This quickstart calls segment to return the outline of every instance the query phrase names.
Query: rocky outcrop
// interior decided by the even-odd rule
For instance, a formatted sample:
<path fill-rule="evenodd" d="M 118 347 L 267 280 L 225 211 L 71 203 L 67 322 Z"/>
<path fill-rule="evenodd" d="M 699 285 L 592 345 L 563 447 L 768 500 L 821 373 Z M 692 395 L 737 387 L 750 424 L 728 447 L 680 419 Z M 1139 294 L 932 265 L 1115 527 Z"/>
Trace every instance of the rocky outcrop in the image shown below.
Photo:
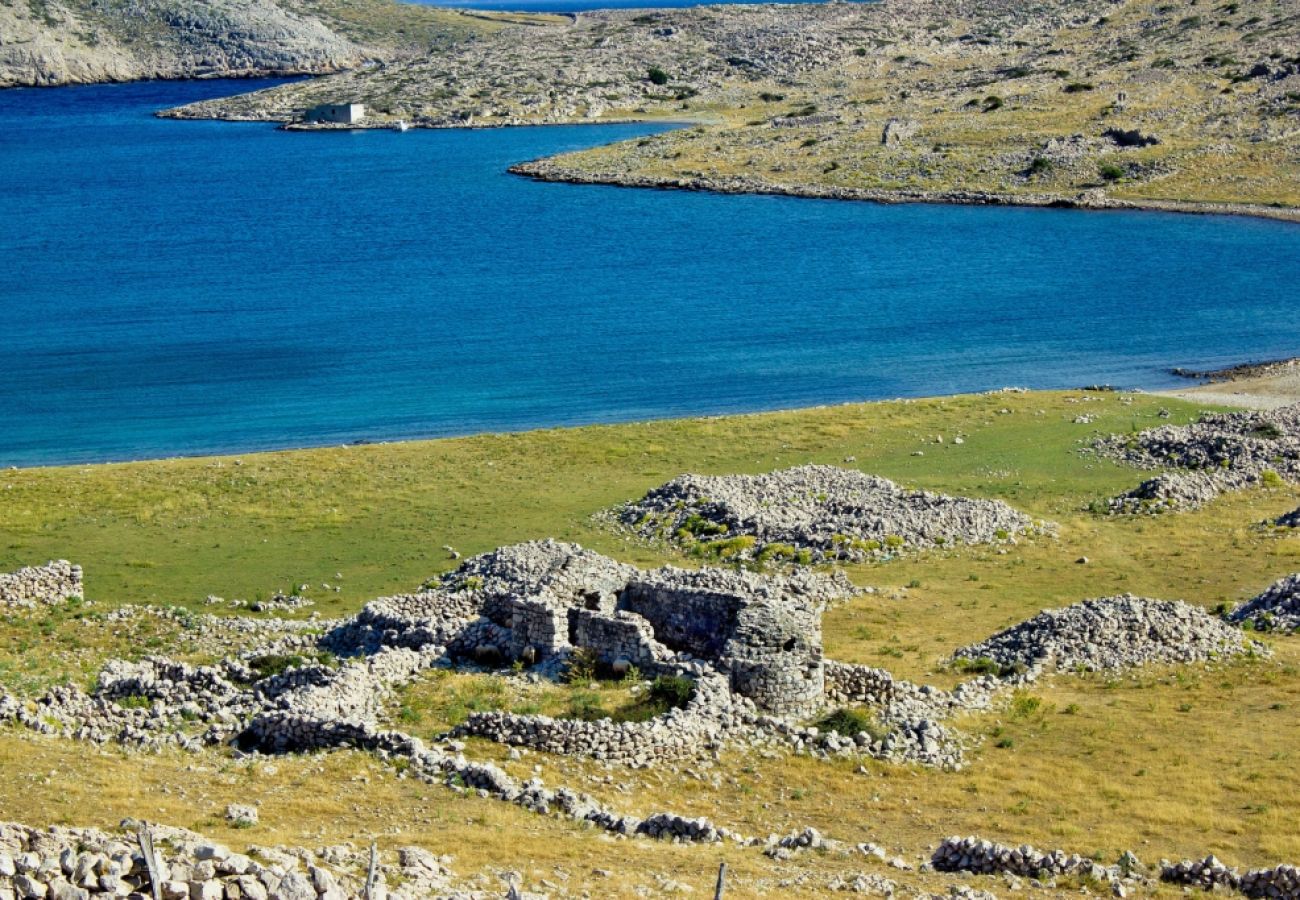
<path fill-rule="evenodd" d="M 955 660 L 990 660 L 1005 670 L 1038 671 L 1053 668 L 1061 671 L 1114 669 L 1158 662 L 1173 663 L 1197 662 L 1254 652 L 1264 652 L 1262 646 L 1246 643 L 1241 632 L 1201 609 L 1182 602 L 1144 599 L 1129 594 L 1114 597 L 1088 600 L 1062 609 L 1047 610 L 1029 620 L 998 633 L 983 642 L 960 649 L 954 655 Z"/>
<path fill-rule="evenodd" d="M 136 80 L 142 78 L 233 77 L 273 74 L 319 74 L 354 67 L 368 59 L 369 51 L 326 25 L 321 19 L 294 9 L 290 3 L 267 0 L 196 2 L 192 0 L 158 0 L 130 5 L 81 3 L 76 0 L 52 0 L 41 5 L 39 17 L 33 4 L 5 4 L 0 10 L 0 86 L 63 84 L 81 82 Z"/>
<path fill-rule="evenodd" d="M 678 477 L 617 510 L 618 521 L 646 538 L 670 538 L 707 556 L 714 552 L 725 558 L 806 562 L 863 559 L 914 550 L 962 544 L 1009 542 L 1015 535 L 1042 529 L 1028 517 L 1000 501 L 972 499 L 904 489 L 889 480 L 834 466 L 807 465 L 761 475 L 704 476 L 689 474 Z"/>

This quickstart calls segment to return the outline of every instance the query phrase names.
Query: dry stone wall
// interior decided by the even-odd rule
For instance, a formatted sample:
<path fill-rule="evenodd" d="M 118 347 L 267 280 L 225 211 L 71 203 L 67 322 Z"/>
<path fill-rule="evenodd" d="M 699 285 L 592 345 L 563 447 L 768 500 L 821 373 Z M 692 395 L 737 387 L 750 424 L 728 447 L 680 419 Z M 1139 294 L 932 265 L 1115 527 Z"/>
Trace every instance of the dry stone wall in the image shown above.
<path fill-rule="evenodd" d="M 347 900 L 363 897 L 370 853 L 345 845 L 312 851 L 305 848 L 252 848 L 248 854 L 238 853 L 186 830 L 158 825 L 147 826 L 152 839 L 156 886 L 138 836 L 139 823 L 125 819 L 120 832 L 110 833 L 96 829 L 55 827 L 39 829 L 12 823 L 0 823 L 0 897 L 28 900 L 88 900 L 92 897 L 150 897 L 156 888 L 165 900 Z M 467 900 L 472 894 L 454 889 L 446 860 L 417 847 L 402 847 L 394 855 L 382 854 L 369 900 L 413 900 L 435 896 L 453 900 Z"/>
<path fill-rule="evenodd" d="M 0 573 L 0 607 L 17 607 L 30 608 L 42 605 L 58 605 L 69 599 L 83 597 L 83 575 L 81 567 L 64 560 L 50 562 L 43 566 L 27 567 L 11 573 Z"/>

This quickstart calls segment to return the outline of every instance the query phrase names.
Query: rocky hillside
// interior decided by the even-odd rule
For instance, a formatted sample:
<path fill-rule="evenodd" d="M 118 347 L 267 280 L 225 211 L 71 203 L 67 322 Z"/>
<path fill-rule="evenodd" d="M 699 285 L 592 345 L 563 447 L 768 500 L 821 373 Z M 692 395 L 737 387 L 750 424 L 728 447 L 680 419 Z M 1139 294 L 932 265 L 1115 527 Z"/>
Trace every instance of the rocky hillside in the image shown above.
<path fill-rule="evenodd" d="M 376 113 L 372 125 L 400 116 L 423 127 L 483 126 L 657 117 L 694 118 L 701 126 L 522 168 L 525 174 L 562 180 L 854 197 L 1105 205 L 1114 198 L 1142 204 L 1206 202 L 1300 207 L 1300 14 L 1291 0 L 1212 3 L 1205 0 L 1084 0 L 1013 4 L 1000 0 L 885 0 L 881 2 L 607 11 L 582 14 L 564 28 L 508 31 L 457 47 L 454 52 L 178 110 L 180 116 L 260 118 L 292 122 L 307 104 L 360 99 Z"/>
<path fill-rule="evenodd" d="M 0 87 L 166 78 L 234 77 L 273 74 L 319 74 L 351 69 L 370 61 L 387 61 L 445 46 L 467 37 L 491 32 L 516 18 L 464 13 L 380 0 L 35 0 L 0 3 Z"/>

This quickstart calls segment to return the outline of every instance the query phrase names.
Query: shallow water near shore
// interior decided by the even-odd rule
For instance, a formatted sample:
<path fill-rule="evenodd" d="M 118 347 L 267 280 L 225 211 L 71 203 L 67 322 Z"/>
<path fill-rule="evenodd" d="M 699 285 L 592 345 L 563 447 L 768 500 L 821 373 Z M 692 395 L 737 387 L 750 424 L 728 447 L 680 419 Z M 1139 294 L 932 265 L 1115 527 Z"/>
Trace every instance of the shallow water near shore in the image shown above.
<path fill-rule="evenodd" d="M 0 92 L 0 316 L 0 465 L 28 465 L 250 450 L 765 409 L 1023 385 L 1047 388 L 1106 382 L 1155 388 L 1182 383 L 1165 370 L 1294 355 L 1300 339 L 1300 226 L 1243 218 L 834 202 L 534 183 L 505 173 L 512 162 L 646 133 L 665 126 L 634 125 L 435 132 L 285 133 L 260 124 L 165 121 L 150 116 L 157 108 L 258 86 L 248 82 L 189 82 Z"/>

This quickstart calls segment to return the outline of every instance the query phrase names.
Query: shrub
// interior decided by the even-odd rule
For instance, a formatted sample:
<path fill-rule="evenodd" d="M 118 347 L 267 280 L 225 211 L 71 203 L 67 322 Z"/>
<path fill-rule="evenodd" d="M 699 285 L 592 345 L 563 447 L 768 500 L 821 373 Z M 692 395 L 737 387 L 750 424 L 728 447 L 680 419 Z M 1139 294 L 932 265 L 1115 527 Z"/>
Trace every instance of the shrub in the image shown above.
<path fill-rule="evenodd" d="M 714 522 L 697 513 L 689 516 L 678 530 L 677 535 L 681 537 L 693 536 L 695 537 L 715 535 L 726 533 L 728 529 L 726 525 Z"/>
<path fill-rule="evenodd" d="M 669 77 L 665 71 L 658 67 L 651 67 L 648 71 L 647 76 L 650 82 L 658 86 L 662 86 L 668 83 Z"/>
<path fill-rule="evenodd" d="M 1116 181 L 1124 177 L 1125 171 L 1123 167 L 1113 162 L 1104 162 L 1099 165 L 1098 170 L 1101 177 L 1107 181 Z"/>
<path fill-rule="evenodd" d="M 950 664 L 953 671 L 963 674 L 982 675 L 990 675 L 1002 677 L 1018 674 L 1023 674 L 1026 668 L 1022 663 L 1016 663 L 1005 665 L 987 657 L 970 658 L 966 657 L 958 657 Z"/>
<path fill-rule="evenodd" d="M 784 94 L 769 92 L 762 92 L 759 96 L 762 101 L 770 103 L 779 102 L 783 101 L 786 98 Z"/>
<path fill-rule="evenodd" d="M 862 710 L 840 708 L 831 713 L 817 723 L 817 727 L 823 731 L 830 732 L 851 738 L 862 732 L 873 733 L 878 727 L 871 716 Z"/>
<path fill-rule="evenodd" d="M 1030 163 L 1028 169 L 1029 174 L 1038 174 L 1050 171 L 1053 167 L 1051 160 L 1041 156 L 1036 156 Z"/>
<path fill-rule="evenodd" d="M 576 692 L 570 697 L 567 710 L 567 717 L 583 721 L 595 721 L 607 717 L 600 698 L 596 693 L 588 691 Z"/>
<path fill-rule="evenodd" d="M 1093 91 L 1095 87 L 1092 83 L 1084 82 L 1072 82 L 1064 86 L 1063 91 L 1066 93 L 1077 93 Z"/>
<path fill-rule="evenodd" d="M 1042 699 L 1028 694 L 1017 692 L 1011 701 L 1009 709 L 1012 718 L 1023 719 L 1028 718 L 1038 711 L 1042 705 Z"/>
<path fill-rule="evenodd" d="M 265 678 L 283 673 L 291 668 L 301 667 L 305 661 L 302 656 L 290 654 L 264 654 L 251 660 L 249 665 L 261 678 Z"/>
<path fill-rule="evenodd" d="M 1263 422 L 1252 429 L 1251 434 L 1256 437 L 1266 439 L 1277 439 L 1283 437 L 1285 433 L 1280 427 L 1273 423 L 1269 422 Z"/>
<path fill-rule="evenodd" d="M 685 707 L 693 697 L 695 692 L 695 684 L 691 679 L 680 676 L 659 676 L 652 682 L 649 693 L 651 700 L 669 709 Z"/>
<path fill-rule="evenodd" d="M 116 698 L 114 701 L 117 706 L 126 709 L 151 709 L 153 701 L 148 697 L 143 695 L 133 694 Z"/>
<path fill-rule="evenodd" d="M 795 560 L 799 552 L 793 545 L 785 543 L 771 543 L 764 546 L 754 559 L 761 564 L 775 560 Z"/>
<path fill-rule="evenodd" d="M 985 98 L 982 103 L 982 108 L 985 113 L 990 112 L 1001 108 L 1005 105 L 1002 98 L 996 95 L 992 95 Z"/>
<path fill-rule="evenodd" d="M 1263 485 L 1270 488 L 1283 486 L 1284 482 L 1282 476 L 1274 470 L 1269 469 L 1262 472 L 1260 477 Z"/>
<path fill-rule="evenodd" d="M 708 558 L 729 559 L 739 556 L 756 544 L 756 538 L 751 535 L 742 535 L 730 539 L 704 542 L 696 545 L 692 551 L 695 555 Z"/>
<path fill-rule="evenodd" d="M 598 659 L 594 650 L 580 647 L 573 650 L 568 657 L 564 664 L 563 675 L 564 680 L 569 683 L 576 683 L 589 682 L 595 679 Z"/>

